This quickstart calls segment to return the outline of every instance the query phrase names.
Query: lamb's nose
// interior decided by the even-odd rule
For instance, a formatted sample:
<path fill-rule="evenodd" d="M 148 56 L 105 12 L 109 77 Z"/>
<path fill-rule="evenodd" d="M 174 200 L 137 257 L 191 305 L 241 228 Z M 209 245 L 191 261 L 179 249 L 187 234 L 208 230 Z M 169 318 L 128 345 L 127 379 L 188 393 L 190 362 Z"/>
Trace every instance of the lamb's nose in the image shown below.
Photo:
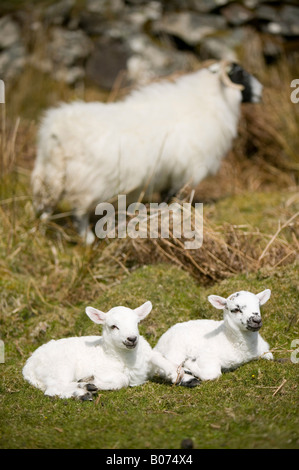
<path fill-rule="evenodd" d="M 127 337 L 127 341 L 133 344 L 136 343 L 137 339 L 137 336 L 130 336 L 132 337 Z"/>
<path fill-rule="evenodd" d="M 253 323 L 257 324 L 258 325 L 262 322 L 261 317 L 256 315 L 257 316 L 253 316 L 252 319 Z"/>

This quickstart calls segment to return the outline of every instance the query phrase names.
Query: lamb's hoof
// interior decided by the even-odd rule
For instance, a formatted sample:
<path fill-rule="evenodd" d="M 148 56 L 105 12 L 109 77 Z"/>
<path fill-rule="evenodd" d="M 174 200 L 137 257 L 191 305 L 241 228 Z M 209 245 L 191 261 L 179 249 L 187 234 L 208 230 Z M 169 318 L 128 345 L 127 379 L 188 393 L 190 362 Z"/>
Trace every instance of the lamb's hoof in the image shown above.
<path fill-rule="evenodd" d="M 193 388 L 199 385 L 200 385 L 201 381 L 195 378 L 190 379 L 192 380 L 181 382 L 180 385 L 183 386 L 190 388 Z"/>
<path fill-rule="evenodd" d="M 80 400 L 83 401 L 91 401 L 93 400 L 93 396 L 91 392 L 88 391 L 88 392 L 81 396 L 80 395 Z"/>
<path fill-rule="evenodd" d="M 85 388 L 86 388 L 87 391 L 92 393 L 96 393 L 98 390 L 98 389 L 94 384 L 90 383 L 88 383 Z"/>

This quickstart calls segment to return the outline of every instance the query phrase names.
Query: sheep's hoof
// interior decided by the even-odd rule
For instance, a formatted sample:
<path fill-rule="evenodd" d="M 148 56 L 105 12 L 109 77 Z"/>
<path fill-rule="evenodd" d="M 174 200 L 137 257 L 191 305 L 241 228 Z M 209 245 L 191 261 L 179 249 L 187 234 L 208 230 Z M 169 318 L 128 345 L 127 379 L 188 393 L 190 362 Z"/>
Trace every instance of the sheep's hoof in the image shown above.
<path fill-rule="evenodd" d="M 87 391 L 93 393 L 94 393 L 98 391 L 98 388 L 93 384 L 92 383 L 88 383 L 85 388 L 86 388 Z"/>
<path fill-rule="evenodd" d="M 201 381 L 195 378 L 193 378 L 189 381 L 185 381 L 180 383 L 181 386 L 184 386 L 189 388 L 193 388 L 199 385 L 200 385 Z"/>
<path fill-rule="evenodd" d="M 80 400 L 83 401 L 91 401 L 93 400 L 93 396 L 91 392 L 88 392 L 84 394 L 85 395 L 80 396 Z"/>

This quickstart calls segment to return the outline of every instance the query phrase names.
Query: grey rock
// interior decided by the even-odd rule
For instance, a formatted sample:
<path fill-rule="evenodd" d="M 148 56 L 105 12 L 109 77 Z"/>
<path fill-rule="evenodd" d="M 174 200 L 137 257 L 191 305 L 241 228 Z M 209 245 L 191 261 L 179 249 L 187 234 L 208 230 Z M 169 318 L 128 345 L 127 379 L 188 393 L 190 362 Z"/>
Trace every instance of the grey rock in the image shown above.
<path fill-rule="evenodd" d="M 92 13 L 87 11 L 83 11 L 80 15 L 78 23 L 80 28 L 87 34 L 90 35 L 101 35 L 105 33 L 105 29 L 107 29 L 107 23 L 101 15 Z"/>
<path fill-rule="evenodd" d="M 278 9 L 270 5 L 261 4 L 263 5 L 258 6 L 256 10 L 256 17 L 260 20 L 265 20 L 275 22 L 275 21 L 279 21 L 279 14 Z"/>
<path fill-rule="evenodd" d="M 193 9 L 201 13 L 209 13 L 219 7 L 228 4 L 230 0 L 192 0 L 191 3 L 191 9 Z"/>
<path fill-rule="evenodd" d="M 184 41 L 188 45 L 193 46 L 198 45 L 202 38 L 219 30 L 225 29 L 226 25 L 226 21 L 221 15 L 203 14 L 184 12 L 180 12 L 178 13 L 170 13 L 166 14 L 158 21 L 153 24 L 153 33 L 157 34 L 166 33 L 174 36 Z"/>
<path fill-rule="evenodd" d="M 48 47 L 48 60 L 41 61 L 40 68 L 44 67 L 44 69 L 51 68 L 51 74 L 56 80 L 64 82 L 71 85 L 84 78 L 85 74 L 85 63 L 93 48 L 92 42 L 88 36 L 81 30 L 70 31 L 60 27 L 56 27 L 51 30 L 51 38 Z M 51 65 L 49 68 L 49 60 Z"/>
<path fill-rule="evenodd" d="M 223 39 L 210 37 L 212 38 L 204 38 L 201 43 L 200 48 L 200 56 L 202 60 L 214 59 L 219 60 L 224 60 L 237 61 L 237 55 L 228 44 L 223 41 Z"/>
<path fill-rule="evenodd" d="M 254 12 L 247 8 L 241 4 L 237 3 L 232 3 L 221 9 L 221 13 L 226 19 L 228 23 L 234 26 L 239 26 L 244 24 L 247 23 L 252 20 L 255 16 Z"/>
<path fill-rule="evenodd" d="M 99 14 L 101 15 L 108 16 L 112 13 L 119 13 L 123 11 L 125 6 L 123 0 L 87 0 L 86 8 L 88 12 L 93 13 Z"/>
<path fill-rule="evenodd" d="M 267 23 L 261 26 L 262 31 L 275 35 L 279 35 L 287 37 L 295 37 L 299 35 L 299 7 L 294 5 L 284 5 L 278 10 L 276 10 L 276 15 L 273 7 L 272 10 L 272 14 L 270 8 L 262 9 L 262 13 L 265 17 L 267 13 L 268 19 L 272 19 Z M 259 9 L 259 16 L 261 19 L 261 9 Z"/>
<path fill-rule="evenodd" d="M 145 84 L 157 77 L 162 77 L 181 71 L 192 70 L 198 63 L 198 61 L 194 55 L 190 53 L 177 51 L 169 47 L 156 46 L 145 34 L 133 36 L 128 43 L 131 51 L 131 54 L 127 62 L 128 80 L 137 85 Z"/>
<path fill-rule="evenodd" d="M 0 49 L 6 49 L 17 43 L 21 42 L 21 36 L 20 29 L 18 25 L 10 16 L 11 15 L 7 15 L 1 18 L 0 19 Z"/>
<path fill-rule="evenodd" d="M 10 80 L 14 78 L 22 71 L 26 61 L 27 54 L 26 49 L 21 40 L 21 32 L 18 24 L 8 15 L 0 18 L 0 76 L 6 80 Z"/>
<path fill-rule="evenodd" d="M 74 65 L 82 64 L 84 60 L 88 57 L 92 49 L 92 42 L 82 30 L 69 31 L 59 27 L 57 27 L 52 30 L 52 39 L 48 47 L 49 53 L 52 60 L 55 65 L 73 66 Z"/>
<path fill-rule="evenodd" d="M 190 11 L 195 11 L 201 13 L 209 13 L 218 8 L 227 4 L 230 0 L 184 0 L 184 2 L 181 0 L 162 0 L 163 5 L 167 11 L 172 10 L 176 11 L 181 10 Z"/>
<path fill-rule="evenodd" d="M 111 89 L 120 73 L 126 70 L 127 61 L 129 57 L 129 52 L 126 44 L 120 40 L 114 39 L 104 38 L 97 41 L 93 52 L 87 61 L 86 70 L 86 77 L 102 88 Z"/>
<path fill-rule="evenodd" d="M 52 72 L 52 75 L 54 79 L 60 82 L 63 82 L 69 85 L 73 85 L 78 82 L 83 80 L 85 77 L 85 71 L 84 67 L 76 66 L 73 66 L 69 67 L 61 67 L 57 69 L 55 67 Z"/>
<path fill-rule="evenodd" d="M 73 5 L 74 7 L 75 0 L 63 0 L 61 1 L 53 4 L 49 6 L 45 9 L 44 15 L 43 15 L 46 23 L 49 24 L 57 25 L 61 25 L 66 22 L 67 18 L 68 20 L 70 15 Z"/>
<path fill-rule="evenodd" d="M 26 63 L 26 51 L 24 46 L 20 43 L 17 43 L 12 46 L 4 51 L 0 52 L 0 77 L 5 80 L 11 80 L 21 73 Z"/>
<path fill-rule="evenodd" d="M 271 63 L 275 62 L 283 53 L 283 50 L 282 41 L 279 40 L 279 36 L 277 39 L 275 36 L 264 35 L 262 43 L 263 50 L 263 54 L 267 63 Z"/>
<path fill-rule="evenodd" d="M 233 29 L 229 29 L 218 35 L 217 36 L 204 38 L 201 42 L 199 48 L 200 54 L 200 58 L 203 60 L 209 59 L 238 61 L 240 58 L 238 54 L 242 48 L 242 45 L 247 41 L 247 37 L 248 33 L 247 29 L 242 27 L 238 27 Z"/>
<path fill-rule="evenodd" d="M 283 32 L 284 35 L 289 36 L 295 36 L 299 35 L 299 6 L 284 5 L 281 10 L 281 18 L 283 26 L 282 28 Z"/>
<path fill-rule="evenodd" d="M 160 19 L 162 15 L 162 6 L 160 2 L 156 1 L 151 1 L 143 5 L 136 7 L 130 9 L 127 13 L 124 18 L 125 23 L 129 22 L 130 23 L 138 27 L 142 27 L 147 21 L 156 20 Z"/>

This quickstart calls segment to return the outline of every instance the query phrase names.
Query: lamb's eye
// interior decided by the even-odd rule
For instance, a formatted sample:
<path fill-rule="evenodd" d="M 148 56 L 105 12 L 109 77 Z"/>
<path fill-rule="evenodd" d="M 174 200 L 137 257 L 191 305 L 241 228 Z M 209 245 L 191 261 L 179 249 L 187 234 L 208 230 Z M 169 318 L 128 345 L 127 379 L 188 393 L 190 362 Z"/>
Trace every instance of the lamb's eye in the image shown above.
<path fill-rule="evenodd" d="M 113 325 L 110 327 L 112 330 L 117 329 L 118 330 L 119 329 L 116 325 Z"/>
<path fill-rule="evenodd" d="M 231 312 L 234 313 L 239 313 L 241 311 L 239 307 L 235 307 L 237 308 L 232 309 Z"/>

